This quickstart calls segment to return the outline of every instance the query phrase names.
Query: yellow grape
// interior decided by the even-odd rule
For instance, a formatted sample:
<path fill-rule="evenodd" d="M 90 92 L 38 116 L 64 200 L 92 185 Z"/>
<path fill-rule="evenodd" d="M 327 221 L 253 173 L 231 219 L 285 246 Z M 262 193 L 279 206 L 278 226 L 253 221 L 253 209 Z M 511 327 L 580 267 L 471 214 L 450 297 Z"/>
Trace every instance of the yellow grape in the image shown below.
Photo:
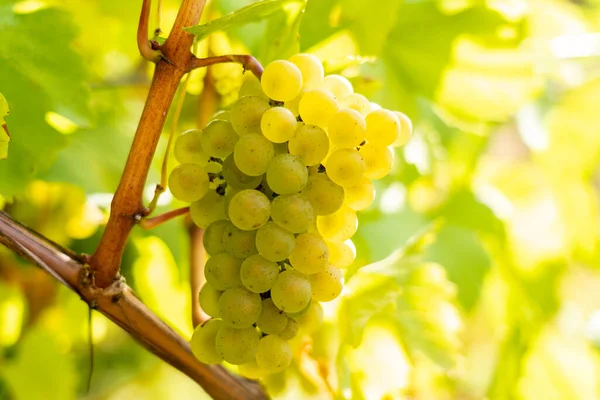
<path fill-rule="evenodd" d="M 202 131 L 195 129 L 191 129 L 186 131 L 185 131 L 175 140 L 174 149 L 174 155 L 177 160 L 178 161 L 183 164 L 190 163 L 197 164 L 201 166 L 207 166 L 210 156 L 202 150 L 201 139 Z"/>
<path fill-rule="evenodd" d="M 293 268 L 297 271 L 304 274 L 312 274 L 320 272 L 328 265 L 329 257 L 329 250 L 324 240 L 316 234 L 305 233 L 298 236 L 295 240 L 295 246 L 289 256 L 289 260 Z"/>
<path fill-rule="evenodd" d="M 241 137 L 236 144 L 233 154 L 236 166 L 241 172 L 249 176 L 258 176 L 262 175 L 266 172 L 270 162 L 274 155 L 274 149 L 272 143 L 261 134 L 248 134 Z"/>
<path fill-rule="evenodd" d="M 371 180 L 363 176 L 355 185 L 344 187 L 345 197 L 345 204 L 355 211 L 363 210 L 369 207 L 375 200 L 375 188 Z"/>
<path fill-rule="evenodd" d="M 337 148 L 354 148 L 360 145 L 365 140 L 366 128 L 365 118 L 357 111 L 352 109 L 343 109 L 336 112 L 329 121 L 328 126 L 329 139 L 330 139 L 333 146 Z"/>
<path fill-rule="evenodd" d="M 361 152 L 360 154 L 356 149 L 339 149 L 332 153 L 327 160 L 326 164 L 327 174 L 332 181 L 341 186 L 351 186 L 361 179 L 366 170 L 366 165 Z"/>
<path fill-rule="evenodd" d="M 308 177 L 308 173 L 306 168 L 299 158 L 290 154 L 281 154 L 274 157 L 268 167 L 266 175 L 266 180 L 269 186 L 275 193 L 282 194 L 291 194 L 296 193 L 302 190 L 306 184 Z"/>
<path fill-rule="evenodd" d="M 346 207 L 343 207 L 331 215 L 317 217 L 317 228 L 320 234 L 325 238 L 332 241 L 343 241 L 352 237 L 358 228 L 358 220 L 355 212 Z"/>
<path fill-rule="evenodd" d="M 266 369 L 272 372 L 280 372 L 286 369 L 290 365 L 292 358 L 292 354 L 291 349 L 287 341 L 276 335 L 269 335 L 264 337 L 260 340 L 256 354 L 256 360 L 259 367 Z"/>
<path fill-rule="evenodd" d="M 193 354 L 199 361 L 205 364 L 219 364 L 223 359 L 221 355 L 216 349 L 216 339 L 218 332 L 223 325 L 223 321 L 214 319 L 210 319 L 202 324 L 197 326 L 194 331 L 190 342 L 190 346 Z"/>
<path fill-rule="evenodd" d="M 282 143 L 290 140 L 294 135 L 298 123 L 293 113 L 288 109 L 284 107 L 273 107 L 264 113 L 261 120 L 261 129 L 264 136 L 272 142 L 277 143 Z"/>
<path fill-rule="evenodd" d="M 296 156 L 307 166 L 311 166 L 318 165 L 328 153 L 329 149 L 329 139 L 324 130 L 317 126 L 313 125 L 299 124 L 295 134 L 289 141 L 288 145 L 289 153 Z"/>
<path fill-rule="evenodd" d="M 285 102 L 293 99 L 299 94 L 303 83 L 301 70 L 296 65 L 291 62 L 284 60 L 275 60 L 266 66 L 261 78 L 261 85 L 265 94 L 272 99 Z"/>
<path fill-rule="evenodd" d="M 315 89 L 306 92 L 299 101 L 299 113 L 301 118 L 304 123 L 312 125 L 316 125 L 324 129 L 326 128 L 330 118 L 338 109 L 338 105 L 336 100 L 332 94 L 322 89 Z"/>
<path fill-rule="evenodd" d="M 169 176 L 168 183 L 169 188 L 174 197 L 181 201 L 188 202 L 193 202 L 202 198 L 209 191 L 209 182 L 208 175 L 204 169 L 199 165 L 189 163 L 191 164 L 181 164 L 174 169 Z"/>
<path fill-rule="evenodd" d="M 302 193 L 308 199 L 312 206 L 315 215 L 326 215 L 331 214 L 336 211 L 342 206 L 344 199 L 344 192 L 343 188 L 335 183 L 324 173 L 318 173 L 309 176 L 306 186 Z"/>
<path fill-rule="evenodd" d="M 328 265 L 323 271 L 309 276 L 309 280 L 311 284 L 312 296 L 313 299 L 321 302 L 326 302 L 331 301 L 338 297 L 343 288 L 343 274 L 338 268 Z"/>
<path fill-rule="evenodd" d="M 364 174 L 367 178 L 375 180 L 385 177 L 391 171 L 393 160 L 393 153 L 389 148 L 368 143 L 360 148 L 360 153 L 364 160 L 366 167 Z"/>
<path fill-rule="evenodd" d="M 303 79 L 303 88 L 310 89 L 317 87 L 321 84 L 324 78 L 324 69 L 322 63 L 316 56 L 309 54 L 296 54 L 289 59 L 289 61 L 295 64 L 301 71 Z"/>
<path fill-rule="evenodd" d="M 256 190 L 251 189 L 247 189 L 236 193 L 232 198 L 228 206 L 228 212 L 229 218 L 234 225 L 240 229 L 245 230 L 252 230 L 257 229 L 264 225 L 269 220 L 270 214 L 270 201 L 264 194 Z"/>
<path fill-rule="evenodd" d="M 395 141 L 391 146 L 398 147 L 402 146 L 407 143 L 410 138 L 412 134 L 413 127 L 412 122 L 406 115 L 398 111 L 394 111 L 394 113 L 398 119 L 400 123 L 400 133 Z"/>
<path fill-rule="evenodd" d="M 326 242 L 329 249 L 329 253 L 330 255 L 329 260 L 330 264 L 336 267 L 341 268 L 345 268 L 349 266 L 353 263 L 356 258 L 356 248 L 353 242 L 349 239 L 342 242 L 334 242 L 328 241 Z"/>
<path fill-rule="evenodd" d="M 271 107 L 267 98 L 259 96 L 246 96 L 238 99 L 233 105 L 230 112 L 230 120 L 233 127 L 236 132 L 240 136 L 253 133 L 256 134 L 261 134 L 260 125 L 263 114 Z"/>
<path fill-rule="evenodd" d="M 234 130 L 230 122 L 221 120 L 212 120 L 205 128 L 202 134 L 201 139 L 202 148 L 209 156 L 217 158 L 224 158 L 231 154 L 239 137 Z"/>
<path fill-rule="evenodd" d="M 371 104 L 367 98 L 361 94 L 353 93 L 342 100 L 340 104 L 341 107 L 349 108 L 358 111 L 361 115 L 365 116 L 371 112 Z"/>
<path fill-rule="evenodd" d="M 261 83 L 255 75 L 251 74 L 245 74 L 246 77 L 240 88 L 238 93 L 238 97 L 241 98 L 247 96 L 259 96 L 266 97 L 262 89 Z"/>
<path fill-rule="evenodd" d="M 224 203 L 224 197 L 218 194 L 214 191 L 210 191 L 199 200 L 190 204 L 190 215 L 193 222 L 198 226 L 205 229 L 212 223 L 219 220 L 226 219 Z"/>
<path fill-rule="evenodd" d="M 324 77 L 322 88 L 330 92 L 336 99 L 340 101 L 353 93 L 353 89 L 352 85 L 348 80 L 348 79 L 340 75 L 334 74 Z"/>
<path fill-rule="evenodd" d="M 301 99 L 305 92 L 303 89 L 294 99 L 293 99 L 284 103 L 284 107 L 292 112 L 292 114 L 296 117 L 300 116 L 299 115 L 299 104 Z"/>
<path fill-rule="evenodd" d="M 385 109 L 380 109 L 371 112 L 366 117 L 366 137 L 369 143 L 385 147 L 390 145 L 396 141 L 400 133 L 400 122 L 394 113 Z"/>

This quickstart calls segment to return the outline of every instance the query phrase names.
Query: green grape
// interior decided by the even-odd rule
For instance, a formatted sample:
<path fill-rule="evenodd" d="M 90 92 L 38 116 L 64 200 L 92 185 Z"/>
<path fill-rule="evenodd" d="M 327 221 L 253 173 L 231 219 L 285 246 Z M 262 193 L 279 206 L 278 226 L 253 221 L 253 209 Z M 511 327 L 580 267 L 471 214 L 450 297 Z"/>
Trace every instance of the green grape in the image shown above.
<path fill-rule="evenodd" d="M 173 169 L 169 177 L 168 184 L 170 191 L 176 199 L 186 202 L 193 202 L 202 198 L 207 192 L 209 188 L 209 181 L 207 173 L 201 166 L 189 163 L 191 164 L 182 164 Z"/>
<path fill-rule="evenodd" d="M 384 109 L 381 109 L 370 112 L 366 117 L 366 137 L 369 143 L 383 147 L 388 146 L 395 142 L 400 134 L 400 122 L 397 116 L 391 111 Z"/>
<path fill-rule="evenodd" d="M 389 148 L 368 143 L 360 148 L 360 153 L 364 160 L 365 164 L 365 169 L 364 176 L 370 179 L 376 180 L 384 177 L 391 171 L 393 160 L 393 153 Z"/>
<path fill-rule="evenodd" d="M 217 158 L 224 158 L 231 154 L 239 137 L 234 130 L 230 122 L 221 120 L 212 120 L 205 128 L 201 137 L 201 142 L 202 148 L 209 156 Z"/>
<path fill-rule="evenodd" d="M 361 179 L 366 169 L 366 165 L 361 152 L 361 153 L 353 149 L 340 149 L 334 151 L 329 157 L 326 162 L 327 174 L 331 180 L 341 186 L 349 186 L 354 184 Z"/>
<path fill-rule="evenodd" d="M 356 257 L 356 248 L 353 242 L 349 239 L 343 242 L 326 242 L 329 249 L 329 263 L 334 266 L 340 268 L 345 268 L 351 265 L 354 261 Z"/>
<path fill-rule="evenodd" d="M 279 274 L 279 267 L 276 262 L 271 261 L 258 254 L 254 254 L 244 260 L 241 266 L 241 280 L 243 285 L 252 292 L 257 293 L 263 293 L 269 291 Z"/>
<path fill-rule="evenodd" d="M 343 241 L 352 237 L 356 231 L 358 226 L 358 221 L 355 212 L 346 207 L 343 207 L 334 213 L 326 216 L 317 216 L 317 227 L 320 234 L 325 238 L 332 241 Z"/>
<path fill-rule="evenodd" d="M 305 233 L 300 235 L 296 238 L 294 250 L 292 252 L 289 256 L 289 260 L 293 268 L 297 271 L 303 274 L 314 274 L 323 271 L 328 264 L 329 256 L 329 250 L 324 240 L 315 234 Z"/>
<path fill-rule="evenodd" d="M 268 260 L 277 262 L 285 260 L 287 258 L 294 248 L 295 239 L 293 234 L 271 221 L 268 221 L 265 225 L 258 229 L 256 236 L 256 246 L 260 255 L 261 255 Z"/>
<path fill-rule="evenodd" d="M 292 354 L 291 349 L 287 341 L 276 335 L 269 335 L 260 339 L 256 353 L 256 361 L 259 366 L 273 372 L 280 372 L 286 369 L 290 365 L 292 358 Z"/>
<path fill-rule="evenodd" d="M 264 174 L 267 170 L 269 163 L 274 158 L 274 149 L 272 143 L 266 138 L 259 134 L 248 134 L 241 137 L 235 146 L 234 155 L 235 163 L 239 170 L 245 174 L 251 176 L 259 176 Z"/>
<path fill-rule="evenodd" d="M 410 138 L 412 134 L 413 127 L 412 126 L 412 121 L 404 114 L 395 110 L 394 113 L 398 119 L 400 123 L 400 133 L 395 141 L 391 146 L 398 147 L 402 146 L 407 143 Z"/>
<path fill-rule="evenodd" d="M 282 195 L 275 198 L 271 204 L 271 217 L 275 223 L 292 233 L 300 233 L 306 231 L 308 227 L 314 220 L 313 208 L 309 200 L 303 194 L 293 194 L 289 195 Z"/>
<path fill-rule="evenodd" d="M 371 180 L 363 176 L 355 185 L 344 187 L 345 197 L 345 204 L 355 211 L 363 210 L 371 206 L 375 199 L 375 188 Z"/>
<path fill-rule="evenodd" d="M 242 284 L 240 274 L 242 260 L 239 259 L 227 253 L 222 253 L 217 255 L 210 257 L 205 264 L 205 274 L 206 280 L 215 290 L 225 290 L 239 286 Z"/>
<path fill-rule="evenodd" d="M 301 70 L 303 81 L 303 89 L 311 89 L 320 86 L 324 78 L 324 69 L 322 63 L 316 56 L 309 54 L 297 54 L 290 57 L 289 61 L 296 65 Z"/>
<path fill-rule="evenodd" d="M 296 193 L 302 190 L 306 184 L 308 177 L 308 173 L 306 168 L 302 162 L 295 156 L 288 154 L 281 154 L 274 157 L 268 167 L 266 175 L 267 182 L 269 186 L 275 193 L 282 194 L 291 194 Z"/>
<path fill-rule="evenodd" d="M 230 115 L 230 120 L 233 127 L 237 134 L 241 136 L 249 133 L 260 134 L 260 123 L 262 116 L 270 107 L 268 99 L 261 96 L 246 96 L 238 99 L 231 108 Z"/>
<path fill-rule="evenodd" d="M 205 167 L 206 172 L 210 173 L 219 174 L 222 170 L 222 165 L 220 162 L 214 161 L 209 161 Z"/>
<path fill-rule="evenodd" d="M 365 139 L 366 126 L 365 119 L 358 111 L 351 109 L 343 109 L 336 112 L 329 121 L 328 128 L 329 138 L 333 146 L 337 148 L 354 148 L 360 145 Z"/>
<path fill-rule="evenodd" d="M 339 209 L 342 205 L 344 200 L 344 189 L 335 183 L 324 173 L 318 173 L 313 175 L 309 176 L 307 184 L 302 194 L 304 194 L 311 204 L 315 215 L 328 215 L 333 213 Z"/>
<path fill-rule="evenodd" d="M 300 117 L 304 123 L 318 126 L 324 129 L 326 128 L 330 118 L 338 109 L 338 105 L 336 100 L 332 94 L 322 89 L 316 89 L 305 92 L 300 100 L 298 108 Z"/>
<path fill-rule="evenodd" d="M 365 116 L 371 112 L 371 105 L 368 99 L 364 96 L 360 94 L 353 93 L 343 99 L 340 103 L 341 107 L 349 108 L 358 111 L 361 115 Z"/>
<path fill-rule="evenodd" d="M 262 89 L 260 81 L 252 74 L 246 74 L 246 78 L 240 87 L 238 95 L 239 99 L 246 96 L 259 96 L 266 97 Z"/>
<path fill-rule="evenodd" d="M 277 143 L 282 143 L 291 139 L 294 135 L 298 123 L 295 116 L 289 109 L 282 107 L 273 107 L 264 113 L 261 120 L 261 129 L 264 136 L 272 142 Z"/>
<path fill-rule="evenodd" d="M 219 304 L 220 316 L 225 324 L 232 327 L 239 328 L 246 328 L 252 326 L 258 319 L 261 313 L 262 303 L 260 295 L 256 293 L 251 292 L 244 287 L 239 286 L 226 290 L 219 299 Z"/>
<path fill-rule="evenodd" d="M 197 129 L 191 129 L 184 132 L 175 140 L 174 147 L 174 156 L 180 163 L 185 164 L 189 163 L 196 164 L 205 167 L 208 163 L 210 156 L 205 153 L 202 147 L 200 139 L 203 132 Z"/>
<path fill-rule="evenodd" d="M 257 253 L 257 249 L 255 244 L 256 238 L 256 231 L 252 231 L 242 230 L 238 228 L 230 222 L 229 222 L 223 233 L 223 246 L 226 252 L 238 258 L 243 259 Z"/>
<path fill-rule="evenodd" d="M 269 375 L 270 371 L 267 370 L 258 366 L 256 359 L 252 360 L 252 361 L 242 364 L 238 366 L 238 373 L 242 376 L 248 379 L 257 380 L 265 377 Z"/>
<path fill-rule="evenodd" d="M 287 322 L 285 328 L 278 335 L 283 339 L 288 340 L 292 339 L 297 335 L 299 330 L 299 325 L 297 321 L 291 318 L 287 318 Z"/>
<path fill-rule="evenodd" d="M 275 306 L 271 298 L 263 300 L 262 305 L 262 312 L 257 322 L 257 326 L 263 333 L 270 334 L 278 334 L 285 329 L 288 319 L 286 314 Z"/>
<path fill-rule="evenodd" d="M 306 311 L 296 318 L 296 320 L 300 326 L 301 329 L 308 334 L 311 334 L 317 331 L 321 325 L 323 320 L 323 310 L 321 305 L 316 301 L 312 301 L 310 305 Z"/>
<path fill-rule="evenodd" d="M 226 220 L 220 220 L 212 223 L 208 226 L 204 232 L 203 237 L 203 244 L 204 248 L 209 255 L 215 255 L 220 253 L 225 252 L 223 237 L 224 232 L 226 227 L 231 223 Z"/>
<path fill-rule="evenodd" d="M 218 302 L 220 297 L 223 292 L 216 289 L 208 283 L 205 283 L 201 289 L 199 293 L 199 301 L 201 309 L 207 314 L 212 317 L 216 318 L 220 316 L 219 304 Z"/>
<path fill-rule="evenodd" d="M 235 163 L 233 155 L 229 155 L 223 162 L 222 169 L 222 174 L 224 178 L 228 185 L 236 189 L 253 189 L 259 186 L 263 178 L 262 176 L 250 176 L 243 173 L 239 169 Z"/>
<path fill-rule="evenodd" d="M 336 99 L 340 101 L 353 94 L 353 89 L 352 85 L 347 78 L 337 74 L 333 74 L 325 77 L 323 81 L 322 88 L 330 92 Z"/>
<path fill-rule="evenodd" d="M 309 276 L 312 292 L 312 298 L 317 301 L 326 302 L 331 301 L 338 297 L 343 288 L 343 275 L 340 269 L 332 266 L 327 266 L 324 271 Z"/>
<path fill-rule="evenodd" d="M 312 296 L 309 280 L 306 276 L 294 270 L 289 269 L 279 274 L 271 289 L 271 296 L 274 303 L 279 309 L 288 313 L 293 313 L 298 312 L 308 305 Z"/>
<path fill-rule="evenodd" d="M 230 221 L 237 227 L 243 230 L 252 230 L 257 229 L 264 225 L 268 220 L 270 216 L 270 201 L 264 194 L 256 190 L 251 189 L 247 189 L 236 193 L 232 198 L 228 207 Z"/>
<path fill-rule="evenodd" d="M 312 125 L 300 124 L 293 138 L 289 139 L 289 153 L 296 156 L 307 166 L 311 166 L 318 165 L 325 157 L 329 150 L 329 139 L 325 131 L 317 126 Z"/>
<path fill-rule="evenodd" d="M 299 103 L 305 92 L 303 89 L 296 97 L 290 101 L 286 101 L 284 104 L 285 108 L 291 111 L 294 116 L 297 117 L 299 116 Z"/>
<path fill-rule="evenodd" d="M 219 120 L 230 121 L 230 112 L 225 110 L 219 110 L 221 111 L 217 111 L 212 117 L 211 120 L 215 120 L 217 119 Z M 241 97 L 243 96 L 238 96 Z"/>
<path fill-rule="evenodd" d="M 219 330 L 216 337 L 216 349 L 225 361 L 231 364 L 238 365 L 250 362 L 254 359 L 260 339 L 259 334 L 254 327 L 238 329 L 224 324 Z"/>
<path fill-rule="evenodd" d="M 205 229 L 212 223 L 218 220 L 226 219 L 224 204 L 224 198 L 214 191 L 210 191 L 199 200 L 190 204 L 190 215 L 193 222 L 198 226 Z"/>
<path fill-rule="evenodd" d="M 272 99 L 285 102 L 293 99 L 298 95 L 302 87 L 303 82 L 302 74 L 299 68 L 291 62 L 284 60 L 275 60 L 266 66 L 261 78 L 261 85 L 265 94 Z"/>
<path fill-rule="evenodd" d="M 216 349 L 216 339 L 218 332 L 223 327 L 223 321 L 214 319 L 211 319 L 196 327 L 191 338 L 190 343 L 191 350 L 195 357 L 201 362 L 205 364 L 219 364 L 223 359 L 220 353 Z"/>

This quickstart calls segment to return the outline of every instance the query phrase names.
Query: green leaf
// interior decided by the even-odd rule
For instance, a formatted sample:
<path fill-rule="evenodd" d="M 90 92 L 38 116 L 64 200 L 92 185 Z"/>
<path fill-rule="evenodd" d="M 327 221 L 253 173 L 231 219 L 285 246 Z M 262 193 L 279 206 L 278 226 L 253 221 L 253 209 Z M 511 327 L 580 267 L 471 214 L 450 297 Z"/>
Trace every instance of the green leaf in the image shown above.
<path fill-rule="evenodd" d="M 268 17 L 290 4 L 295 3 L 300 3 L 304 4 L 306 0 L 265 0 L 251 4 L 223 17 L 207 23 L 186 28 L 184 29 L 190 33 L 196 35 L 196 40 L 201 40 L 206 37 L 215 32 L 225 30 L 245 24 L 251 23 Z"/>
<path fill-rule="evenodd" d="M 259 59 L 266 64 L 276 59 L 286 59 L 299 52 L 299 30 L 302 19 L 304 7 L 304 2 L 299 2 L 294 6 L 290 6 L 278 11 L 268 20 L 266 30 L 264 34 L 262 49 Z"/>
<path fill-rule="evenodd" d="M 77 37 L 70 15 L 63 11 L 55 8 L 46 8 L 27 14 L 15 14 L 10 3 L 0 7 L 0 30 L 3 44 L 0 48 L 0 88 L 11 107 L 10 124 L 11 140 L 11 157 L 4 161 L 0 170 L 0 193 L 7 197 L 21 193 L 26 185 L 38 172 L 47 168 L 52 162 L 57 151 L 68 143 L 66 138 L 48 125 L 45 120 L 46 113 L 53 111 L 60 114 L 81 125 L 89 124 L 91 114 L 88 107 L 88 93 L 84 81 L 86 74 L 83 62 L 80 57 L 69 45 Z M 48 31 L 48 26 L 52 26 L 51 35 Z"/>

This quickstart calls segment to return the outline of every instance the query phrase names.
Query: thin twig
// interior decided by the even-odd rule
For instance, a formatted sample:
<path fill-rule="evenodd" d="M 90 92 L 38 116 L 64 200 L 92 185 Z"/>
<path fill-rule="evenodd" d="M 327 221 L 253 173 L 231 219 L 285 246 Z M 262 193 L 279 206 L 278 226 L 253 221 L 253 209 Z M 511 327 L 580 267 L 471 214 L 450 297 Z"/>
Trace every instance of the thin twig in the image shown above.
<path fill-rule="evenodd" d="M 87 384 L 87 389 L 86 391 L 89 396 L 91 388 L 92 381 L 94 368 L 94 357 L 93 334 L 93 307 L 89 305 L 88 310 L 88 339 L 89 347 L 90 363 L 90 367 Z"/>
<path fill-rule="evenodd" d="M 189 213 L 190 207 L 184 207 L 177 209 L 168 211 L 168 212 L 161 214 L 151 218 L 143 218 L 139 223 L 140 227 L 146 230 L 152 229 L 172 219 L 185 214 Z"/>
<path fill-rule="evenodd" d="M 137 32 L 137 43 L 140 54 L 145 59 L 156 63 L 161 60 L 162 54 L 160 50 L 153 49 L 148 39 L 149 20 L 151 7 L 151 0 L 143 0 Z"/>
<path fill-rule="evenodd" d="M 155 22 L 154 39 L 157 40 L 162 32 L 161 28 L 162 10 L 162 0 L 157 0 L 157 5 L 155 17 Z"/>
<path fill-rule="evenodd" d="M 242 65 L 245 71 L 250 71 L 260 80 L 264 69 L 260 63 L 253 56 L 247 55 L 223 55 L 211 57 L 201 58 L 193 57 L 189 65 L 188 70 L 205 67 L 216 64 L 233 62 L 234 63 L 238 63 Z"/>

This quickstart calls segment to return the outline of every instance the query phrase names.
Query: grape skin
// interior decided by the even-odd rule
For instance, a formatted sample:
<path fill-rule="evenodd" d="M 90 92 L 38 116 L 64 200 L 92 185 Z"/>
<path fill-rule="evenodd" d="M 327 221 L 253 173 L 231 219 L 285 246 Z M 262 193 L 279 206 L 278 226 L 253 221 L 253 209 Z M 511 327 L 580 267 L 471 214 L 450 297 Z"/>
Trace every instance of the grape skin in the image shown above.
<path fill-rule="evenodd" d="M 282 195 L 275 198 L 271 204 L 271 217 L 275 223 L 292 233 L 300 233 L 307 230 L 309 225 L 314 221 L 314 215 L 313 208 L 309 200 L 303 194 L 292 194 L 290 195 Z"/>
<path fill-rule="evenodd" d="M 241 137 L 235 145 L 234 154 L 235 163 L 238 169 L 245 174 L 251 176 L 258 176 L 262 175 L 266 172 L 270 162 L 274 155 L 274 151 L 273 144 L 263 136 L 259 134 L 248 134 Z"/>
<path fill-rule="evenodd" d="M 308 305 L 312 296 L 309 279 L 306 276 L 290 269 L 280 273 L 271 290 L 271 298 L 276 306 L 283 311 L 290 313 L 298 312 Z"/>
<path fill-rule="evenodd" d="M 321 84 L 324 78 L 324 69 L 322 63 L 316 56 L 309 54 L 297 54 L 289 58 L 289 61 L 295 64 L 301 71 L 303 79 L 303 88 L 306 89 L 317 87 Z"/>
<path fill-rule="evenodd" d="M 239 192 L 234 195 L 231 200 L 228 207 L 229 217 L 232 223 L 240 229 L 245 230 L 252 230 L 257 229 L 264 225 L 268 220 L 270 216 L 270 202 L 264 194 L 256 190 L 251 189 L 247 189 Z"/>
<path fill-rule="evenodd" d="M 218 220 L 226 219 L 223 196 L 219 195 L 214 191 L 209 191 L 206 195 L 199 200 L 190 204 L 190 216 L 193 222 L 198 226 L 205 229 L 212 223 Z"/>
<path fill-rule="evenodd" d="M 360 153 L 364 160 L 365 164 L 365 169 L 364 176 L 370 179 L 376 180 L 384 177 L 391 171 L 393 160 L 393 153 L 389 148 L 368 143 L 360 148 Z"/>
<path fill-rule="evenodd" d="M 209 255 L 215 255 L 220 253 L 225 252 L 224 244 L 223 239 L 223 234 L 227 226 L 230 225 L 230 222 L 226 220 L 220 220 L 212 223 L 208 226 L 204 232 L 202 240 L 204 248 Z"/>
<path fill-rule="evenodd" d="M 257 253 L 258 251 L 255 244 L 256 236 L 256 231 L 246 231 L 238 228 L 230 222 L 229 222 L 223 233 L 223 246 L 226 252 L 238 258 L 243 259 Z"/>
<path fill-rule="evenodd" d="M 256 236 L 256 247 L 260 255 L 261 255 L 268 260 L 278 262 L 286 259 L 294 249 L 295 241 L 294 235 L 270 220 L 265 225 L 258 229 Z"/>
<path fill-rule="evenodd" d="M 350 109 L 342 109 L 334 114 L 329 121 L 328 128 L 329 137 L 333 146 L 337 148 L 354 148 L 360 145 L 365 140 L 366 130 L 366 125 L 365 118 L 357 111 Z"/>
<path fill-rule="evenodd" d="M 259 335 L 254 327 L 238 329 L 223 325 L 219 330 L 216 337 L 216 349 L 223 358 L 223 359 L 231 364 L 238 365 L 253 361 L 259 344 Z"/>
<path fill-rule="evenodd" d="M 225 324 L 232 327 L 239 328 L 246 328 L 252 326 L 258 319 L 261 313 L 262 302 L 259 294 L 251 292 L 244 287 L 239 286 L 227 290 L 219 297 L 219 306 L 220 316 Z"/>
<path fill-rule="evenodd" d="M 310 202 L 313 208 L 314 214 L 319 215 L 328 215 L 333 213 L 339 209 L 343 204 L 344 200 L 344 189 L 335 183 L 324 173 L 318 173 L 309 177 L 306 186 L 302 192 Z"/>
<path fill-rule="evenodd" d="M 212 120 L 205 128 L 201 136 L 201 142 L 202 148 L 209 156 L 217 158 L 225 158 L 233 152 L 235 144 L 239 138 L 232 126 L 230 122 L 221 120 Z"/>
<path fill-rule="evenodd" d="M 261 130 L 264 136 L 272 142 L 275 143 L 281 143 L 289 141 L 294 135 L 296 130 L 297 122 L 296 118 L 292 112 L 288 109 L 283 107 L 273 107 L 264 113 L 261 120 Z"/>
<path fill-rule="evenodd" d="M 229 155 L 223 162 L 222 167 L 222 174 L 227 184 L 236 189 L 253 189 L 257 187 L 261 183 L 262 179 L 262 175 L 256 176 L 250 176 L 245 174 L 241 171 L 239 169 L 235 163 L 233 155 Z"/>
<path fill-rule="evenodd" d="M 291 318 L 287 318 L 287 322 L 285 328 L 278 334 L 282 339 L 289 340 L 295 337 L 298 333 L 299 329 L 299 325 L 297 321 Z"/>
<path fill-rule="evenodd" d="M 296 157 L 290 154 L 281 154 L 274 157 L 268 167 L 266 175 L 267 183 L 274 192 L 280 194 L 291 194 L 296 193 L 302 190 L 306 184 L 308 179 L 308 173 L 306 168 L 302 162 Z"/>
<path fill-rule="evenodd" d="M 292 252 L 289 256 L 290 263 L 295 270 L 304 274 L 314 274 L 323 271 L 328 264 L 329 256 L 329 250 L 325 241 L 315 234 L 305 233 L 300 235 L 296 238 L 294 250 Z"/>
<path fill-rule="evenodd" d="M 225 290 L 239 286 L 242 284 L 240 274 L 242 260 L 239 259 L 227 253 L 223 253 L 210 257 L 205 264 L 205 276 L 208 283 L 214 288 L 218 290 Z"/>
<path fill-rule="evenodd" d="M 279 267 L 276 262 L 268 260 L 259 254 L 255 254 L 245 259 L 242 263 L 240 272 L 242 284 L 250 291 L 256 293 L 264 293 L 271 289 L 272 286 L 279 274 Z"/>
<path fill-rule="evenodd" d="M 351 265 L 354 261 L 356 257 L 356 248 L 353 242 L 349 239 L 343 242 L 332 242 L 328 241 L 327 245 L 329 249 L 329 260 L 330 264 L 336 267 L 341 268 L 345 268 Z"/>
<path fill-rule="evenodd" d="M 335 98 L 339 100 L 343 100 L 354 92 L 352 85 L 348 80 L 348 79 L 340 75 L 334 74 L 325 77 L 322 85 L 323 89 L 329 91 Z"/>
<path fill-rule="evenodd" d="M 209 188 L 209 183 L 208 176 L 204 169 L 199 165 L 189 163 L 191 164 L 182 164 L 173 169 L 169 177 L 168 184 L 170 190 L 174 197 L 185 202 L 193 202 L 202 198 L 207 192 Z"/>
<path fill-rule="evenodd" d="M 318 126 L 324 129 L 326 128 L 330 118 L 338 109 L 338 105 L 336 100 L 332 94 L 322 89 L 316 89 L 305 92 L 300 100 L 298 108 L 300 117 L 304 123 Z"/>
<path fill-rule="evenodd" d="M 299 68 L 294 64 L 285 60 L 276 60 L 267 65 L 264 70 L 261 79 L 261 85 L 264 92 L 267 96 L 275 100 L 284 102 L 294 99 L 299 93 L 302 87 L 302 74 Z"/>
<path fill-rule="evenodd" d="M 203 324 L 196 327 L 190 341 L 190 346 L 193 354 L 199 361 L 205 364 L 217 364 L 221 362 L 223 358 L 216 349 L 216 339 L 218 332 L 223 325 L 222 321 L 214 319 L 210 319 Z"/>
<path fill-rule="evenodd" d="M 385 147 L 394 143 L 400 134 L 400 122 L 394 113 L 385 109 L 380 109 L 371 112 L 366 117 L 366 137 L 369 142 L 376 145 Z"/>
<path fill-rule="evenodd" d="M 301 124 L 296 131 L 294 137 L 289 140 L 288 149 L 289 147 L 289 153 L 296 156 L 307 166 L 311 166 L 318 165 L 325 157 L 329 150 L 330 142 L 328 137 L 324 130 L 314 125 Z"/>
<path fill-rule="evenodd" d="M 206 282 L 201 289 L 199 293 L 199 302 L 202 309 L 205 313 L 212 317 L 217 318 L 220 316 L 220 312 L 218 302 L 221 295 L 223 291 L 216 290 L 213 286 Z"/>
<path fill-rule="evenodd" d="M 317 228 L 320 234 L 325 238 L 332 241 L 343 241 L 352 237 L 357 230 L 358 222 L 355 212 L 346 207 L 342 207 L 341 209 L 330 215 L 317 217 Z"/>
<path fill-rule="evenodd" d="M 327 170 L 327 174 L 331 180 L 341 186 L 349 186 L 354 184 L 362 177 L 366 170 L 366 165 L 362 154 L 353 149 L 340 149 L 335 151 L 334 151 L 328 159 L 326 164 Z"/>
<path fill-rule="evenodd" d="M 174 147 L 174 155 L 177 160 L 178 161 L 183 164 L 190 163 L 196 164 L 205 167 L 208 163 L 210 156 L 205 153 L 202 147 L 200 139 L 201 137 L 202 131 L 195 129 L 191 129 L 186 131 L 185 131 L 175 140 Z"/>
<path fill-rule="evenodd" d="M 364 177 L 356 184 L 351 186 L 344 187 L 345 197 L 345 204 L 355 211 L 363 210 L 371 206 L 375 199 L 375 188 L 372 182 L 368 178 Z"/>
<path fill-rule="evenodd" d="M 324 271 L 309 276 L 312 292 L 312 298 L 317 301 L 326 302 L 331 301 L 338 297 L 342 290 L 343 286 L 343 274 L 339 269 L 329 265 L 325 269 Z"/>
<path fill-rule="evenodd" d="M 262 312 L 257 322 L 257 326 L 263 333 L 270 334 L 278 334 L 284 330 L 288 322 L 288 318 L 286 314 L 275 306 L 271 298 L 263 300 L 262 305 Z"/>
<path fill-rule="evenodd" d="M 292 357 L 291 349 L 287 341 L 276 335 L 269 335 L 262 338 L 259 343 L 256 353 L 256 360 L 258 365 L 272 372 L 280 372 L 286 369 L 290 365 Z"/>
<path fill-rule="evenodd" d="M 236 132 L 240 136 L 252 133 L 259 134 L 260 132 L 260 123 L 263 115 L 270 107 L 268 99 L 260 96 L 246 96 L 240 98 L 232 107 L 230 113 L 231 124 Z"/>

